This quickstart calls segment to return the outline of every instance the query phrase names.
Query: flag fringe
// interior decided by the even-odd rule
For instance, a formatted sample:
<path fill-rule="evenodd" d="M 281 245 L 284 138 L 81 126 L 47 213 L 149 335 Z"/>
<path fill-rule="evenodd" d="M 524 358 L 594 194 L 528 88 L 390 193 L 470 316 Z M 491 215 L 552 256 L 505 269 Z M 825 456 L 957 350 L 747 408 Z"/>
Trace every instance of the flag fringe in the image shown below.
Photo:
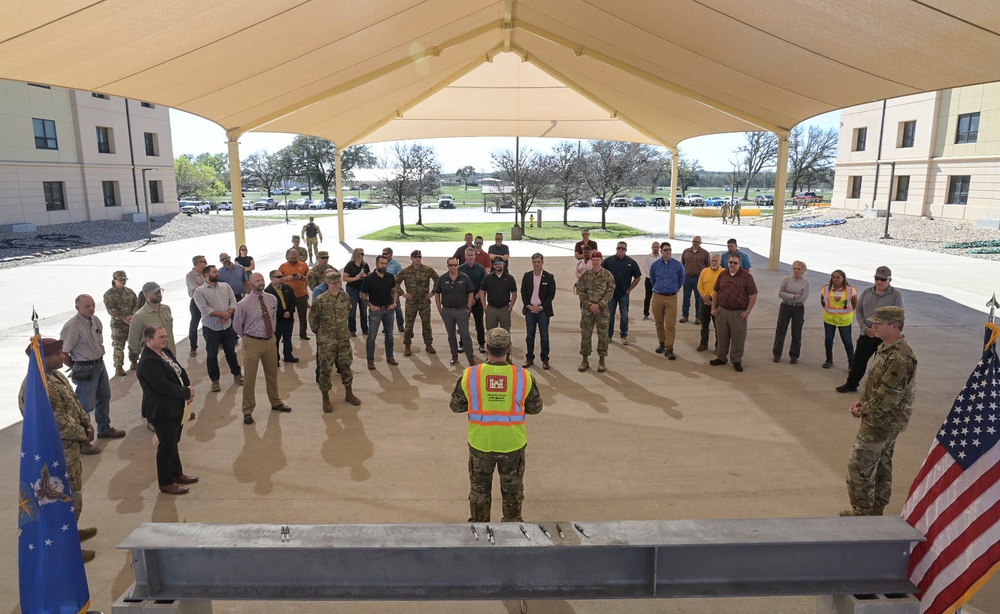
<path fill-rule="evenodd" d="M 1000 568 L 1000 562 L 998 562 L 978 580 L 970 586 L 962 596 L 958 599 L 952 605 L 945 609 L 944 614 L 954 614 L 960 610 L 991 578 Z"/>
<path fill-rule="evenodd" d="M 984 352 L 989 350 L 993 346 L 994 346 L 1000 337 L 1000 326 L 992 322 L 987 322 L 985 325 L 991 332 L 990 338 L 987 341 L 984 347 Z"/>

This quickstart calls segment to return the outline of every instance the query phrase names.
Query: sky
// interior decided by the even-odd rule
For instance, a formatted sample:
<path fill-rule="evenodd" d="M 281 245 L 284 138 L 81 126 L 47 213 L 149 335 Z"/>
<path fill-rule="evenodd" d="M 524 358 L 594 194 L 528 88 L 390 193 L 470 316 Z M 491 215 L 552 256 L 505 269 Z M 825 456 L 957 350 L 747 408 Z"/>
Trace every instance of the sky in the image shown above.
<path fill-rule="evenodd" d="M 419 142 L 435 147 L 443 173 L 453 173 L 461 167 L 472 165 L 479 173 L 493 170 L 490 154 L 505 149 L 514 150 L 514 137 L 478 137 L 470 138 L 426 139 Z M 171 108 L 170 115 L 174 155 L 228 152 L 224 130 L 214 122 Z M 744 143 L 743 132 L 693 138 L 680 143 L 681 155 L 692 160 L 698 160 L 705 171 L 730 171 L 734 150 Z M 274 153 L 291 143 L 295 135 L 275 133 L 249 133 L 240 138 L 240 158 L 259 151 Z M 559 139 L 522 138 L 521 147 L 547 153 Z M 840 112 L 836 111 L 807 120 L 806 125 L 818 125 L 823 128 L 839 128 Z M 371 148 L 378 157 L 387 146 L 374 143 Z"/>

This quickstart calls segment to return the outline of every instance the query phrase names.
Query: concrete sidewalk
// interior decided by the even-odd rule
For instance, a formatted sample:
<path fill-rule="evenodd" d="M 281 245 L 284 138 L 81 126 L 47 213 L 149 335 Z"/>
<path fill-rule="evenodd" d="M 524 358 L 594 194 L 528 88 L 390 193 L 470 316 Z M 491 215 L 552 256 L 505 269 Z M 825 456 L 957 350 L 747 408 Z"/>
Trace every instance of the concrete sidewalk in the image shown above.
<path fill-rule="evenodd" d="M 677 362 L 656 355 L 653 322 L 641 320 L 641 297 L 632 299 L 630 346 L 611 345 L 607 373 L 578 373 L 579 309 L 572 293 L 572 244 L 511 243 L 512 270 L 519 281 L 532 252 L 541 251 L 559 286 L 552 325 L 552 370 L 534 372 L 545 401 L 545 411 L 530 420 L 525 515 L 530 520 L 573 517 L 582 520 L 830 516 L 846 506 L 845 465 L 858 424 L 846 412 L 852 397 L 832 391 L 845 377 L 843 366 L 824 371 L 819 291 L 833 268 L 842 268 L 859 287 L 867 287 L 876 265 L 889 265 L 907 300 L 906 333 L 920 360 L 916 409 L 909 430 L 899 438 L 895 457 L 896 493 L 888 511 L 896 513 L 940 423 L 979 357 L 983 332 L 982 308 L 1000 276 L 1000 264 L 786 231 L 781 272 L 765 270 L 769 230 L 679 216 L 676 255 L 699 233 L 710 250 L 721 250 L 730 235 L 750 250 L 761 297 L 751 319 L 744 373 L 709 366 L 710 353 L 696 353 L 697 327 L 678 324 Z M 448 366 L 447 342 L 437 315 L 432 316 L 437 354 L 404 358 L 397 335 L 397 367 L 386 367 L 379 340 L 378 371 L 364 370 L 363 339 L 355 340 L 355 391 L 364 403 L 359 409 L 342 403 L 342 387 L 334 384 L 335 413 L 322 414 L 313 378 L 315 341 L 297 341 L 301 363 L 281 366 L 280 387 L 293 412 L 284 416 L 258 406 L 256 426 L 244 427 L 239 419 L 240 388 L 224 385 L 223 393 L 209 393 L 203 354 L 187 359 L 187 296 L 182 283 L 193 254 L 202 253 L 213 263 L 219 252 L 233 250 L 231 235 L 219 235 L 0 271 L 0 289 L 11 298 L 32 287 L 44 334 L 57 336 L 77 294 L 87 292 L 100 299 L 115 268 L 127 269 L 134 288 L 151 279 L 166 287 L 164 302 L 173 308 L 179 353 L 198 390 L 198 419 L 186 427 L 180 450 L 187 472 L 203 478 L 184 498 L 159 494 L 155 484 L 154 439 L 138 418 L 140 391 L 133 375 L 112 380 L 114 424 L 129 431 L 125 440 L 101 441 L 102 455 L 85 458 L 83 526 L 98 526 L 100 534 L 86 545 L 99 555 L 87 568 L 95 608 L 106 612 L 132 581 L 127 554 L 114 548 L 140 522 L 460 522 L 467 517 L 465 420 L 446 409 L 459 370 Z M 25 368 L 23 349 L 30 334 L 30 301 L 8 301 L 0 306 L 4 320 L 0 357 L 11 376 L 0 382 L 6 428 L 0 431 L 0 455 L 6 467 L 17 467 L 20 433 L 15 395 Z M 531 603 L 530 612 L 809 612 L 812 598 Z M 806 261 L 812 286 L 800 365 L 772 364 L 769 355 L 777 309 L 776 289 L 793 258 Z M 355 237 L 396 223 L 396 209 L 349 213 L 347 246 L 336 246 L 336 219 L 321 219 L 334 265 L 341 265 L 356 245 L 373 254 L 384 246 Z M 517 603 L 400 604 L 341 603 L 342 612 L 517 612 Z M 260 272 L 277 266 L 298 225 L 250 229 L 246 237 Z M 665 239 L 668 217 L 658 210 L 609 210 L 609 220 L 665 231 L 629 241 L 632 257 L 646 253 L 650 238 Z M 0 603 L 17 603 L 16 534 L 0 533 Z M 481 211 L 424 211 L 425 221 L 483 221 Z M 459 242 L 418 246 L 438 272 Z M 1000 588 L 994 580 L 972 602 L 987 612 L 1000 611 Z M 217 602 L 215 612 L 274 612 L 273 604 Z M 518 314 L 513 322 L 515 360 L 524 355 L 524 321 Z M 16 491 L 16 471 L 0 472 L 0 493 Z M 330 604 L 294 604 L 283 611 L 329 612 Z M 570 220 L 598 221 L 600 211 L 580 209 Z M 0 502 L 0 514 L 14 516 L 14 498 Z M 404 264 L 411 245 L 393 245 Z M 498 229 L 509 228 L 511 215 L 496 216 Z"/>

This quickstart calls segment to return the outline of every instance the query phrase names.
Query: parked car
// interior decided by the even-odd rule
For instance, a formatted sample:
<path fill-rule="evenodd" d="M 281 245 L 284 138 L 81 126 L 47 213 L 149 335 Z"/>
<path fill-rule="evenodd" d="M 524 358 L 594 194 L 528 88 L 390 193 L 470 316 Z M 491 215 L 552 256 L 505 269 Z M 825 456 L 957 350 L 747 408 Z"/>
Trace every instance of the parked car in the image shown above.
<path fill-rule="evenodd" d="M 799 206 L 823 202 L 823 197 L 814 192 L 804 192 L 793 197 L 793 203 Z"/>
<path fill-rule="evenodd" d="M 632 206 L 637 207 L 647 207 L 647 201 L 644 197 L 638 196 L 633 196 L 630 201 Z"/>
<path fill-rule="evenodd" d="M 687 199 L 681 192 L 676 192 L 676 202 L 678 206 L 685 206 L 688 204 Z"/>
<path fill-rule="evenodd" d="M 242 207 L 244 211 L 254 210 L 253 209 L 253 203 L 249 201 L 245 200 L 244 200 L 242 204 Z"/>
<path fill-rule="evenodd" d="M 705 206 L 705 199 L 699 194 L 689 194 L 686 198 L 686 204 L 689 206 Z"/>
<path fill-rule="evenodd" d="M 211 206 L 208 202 L 196 200 L 182 200 L 179 202 L 180 212 L 190 215 L 196 213 L 208 214 L 211 210 Z"/>
<path fill-rule="evenodd" d="M 755 197 L 754 203 L 758 206 L 774 206 L 774 199 L 773 195 L 767 194 L 760 194 Z"/>
<path fill-rule="evenodd" d="M 353 196 L 345 198 L 344 205 L 344 209 L 361 209 L 363 205 L 363 201 L 357 196 Z M 450 207 L 454 209 L 454 206 Z M 447 208 L 446 206 L 441 208 Z M 439 203 L 440 206 L 440 200 Z"/>
<path fill-rule="evenodd" d="M 602 197 L 593 197 L 591 200 L 591 204 L 596 207 L 599 206 L 603 206 L 604 202 Z"/>
<path fill-rule="evenodd" d="M 704 200 L 704 206 L 710 206 L 717 207 L 721 205 L 728 200 L 721 197 L 710 197 Z"/>
<path fill-rule="evenodd" d="M 288 208 L 297 210 L 302 209 L 307 209 L 312 202 L 311 199 L 304 198 L 300 198 L 288 203 Z"/>
<path fill-rule="evenodd" d="M 269 210 L 277 208 L 277 202 L 272 198 L 263 198 L 256 201 L 253 205 L 253 210 Z"/>
<path fill-rule="evenodd" d="M 584 207 L 590 207 L 592 203 L 588 200 L 583 198 L 579 198 L 574 201 L 571 206 Z"/>
<path fill-rule="evenodd" d="M 308 207 L 311 209 L 337 209 L 337 201 L 336 197 L 330 197 L 325 200 L 314 200 L 312 204 Z"/>
<path fill-rule="evenodd" d="M 217 204 L 217 210 L 222 211 L 232 211 L 233 207 L 232 203 L 228 201 L 222 201 Z"/>
<path fill-rule="evenodd" d="M 664 207 L 668 206 L 667 201 L 662 197 L 653 197 L 649 202 L 652 207 Z"/>
<path fill-rule="evenodd" d="M 628 198 L 624 197 L 616 197 L 611 200 L 611 205 L 615 207 L 626 207 L 630 204 Z"/>
<path fill-rule="evenodd" d="M 727 197 L 722 199 L 724 204 L 728 204 L 733 205 L 741 202 L 741 198 L 738 196 Z"/>
<path fill-rule="evenodd" d="M 453 196 L 445 194 L 440 196 L 438 200 L 438 209 L 455 209 L 455 204 Z M 345 201 L 345 209 L 347 205 Z"/>
<path fill-rule="evenodd" d="M 515 204 L 513 199 L 509 196 L 503 194 L 498 201 L 501 208 L 515 208 Z"/>

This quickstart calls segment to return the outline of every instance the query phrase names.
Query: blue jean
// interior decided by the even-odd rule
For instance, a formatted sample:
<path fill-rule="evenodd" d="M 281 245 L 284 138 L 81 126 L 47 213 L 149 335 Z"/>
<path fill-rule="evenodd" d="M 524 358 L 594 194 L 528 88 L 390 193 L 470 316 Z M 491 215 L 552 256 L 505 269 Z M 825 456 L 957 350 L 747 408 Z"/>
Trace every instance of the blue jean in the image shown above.
<path fill-rule="evenodd" d="M 851 335 L 851 325 L 841 326 L 837 326 L 824 322 L 826 361 L 833 362 L 833 350 L 834 338 L 838 331 L 846 351 L 849 364 L 854 362 L 854 347 Z"/>
<path fill-rule="evenodd" d="M 690 312 L 692 294 L 694 295 L 695 303 L 694 317 L 698 318 L 700 313 L 702 302 L 701 293 L 697 290 L 699 275 L 686 275 L 683 287 L 683 300 L 681 312 L 682 317 L 688 317 Z"/>
<path fill-rule="evenodd" d="M 536 328 L 540 334 L 540 348 L 542 361 L 548 361 L 550 348 L 549 341 L 549 317 L 544 310 L 535 313 L 529 310 L 524 313 L 526 328 L 526 353 L 525 355 L 528 360 L 533 360 L 535 357 L 534 349 Z"/>
<path fill-rule="evenodd" d="M 401 301 L 397 301 L 395 312 L 395 316 L 397 324 L 397 330 L 403 331 L 405 326 L 403 307 Z"/>
<path fill-rule="evenodd" d="M 93 377 L 89 380 L 72 380 L 76 385 L 76 394 L 86 412 L 93 413 L 96 423 L 97 433 L 103 432 L 112 427 L 109 413 L 111 394 L 108 374 L 103 359 L 94 363 Z"/>
<path fill-rule="evenodd" d="M 221 344 L 228 365 L 232 374 L 236 376 L 241 374 L 241 369 L 236 352 L 237 335 L 231 326 L 223 330 L 219 331 L 203 326 L 202 330 L 205 342 L 207 371 L 211 381 L 216 382 L 220 379 L 220 368 L 218 358 L 218 351 Z"/>
<path fill-rule="evenodd" d="M 384 307 L 377 311 L 370 310 L 368 315 L 369 321 L 369 327 L 366 346 L 366 356 L 368 362 L 374 362 L 376 339 L 378 335 L 380 327 L 384 327 L 385 351 L 386 358 L 394 358 L 394 352 L 393 329 L 394 311 Z"/>
<path fill-rule="evenodd" d="M 361 309 L 358 315 L 358 306 L 360 299 L 360 290 L 347 286 L 346 290 L 351 299 L 351 306 L 348 317 L 348 325 L 349 331 L 353 336 L 357 331 L 356 313 L 360 318 L 361 333 L 367 335 L 369 327 L 367 309 Z"/>
<path fill-rule="evenodd" d="M 612 297 L 609 304 L 609 339 L 613 339 L 616 312 L 620 307 L 620 328 L 621 338 L 625 338 L 628 336 L 629 304 L 630 295 L 626 293 L 619 294 L 615 292 Z"/>

